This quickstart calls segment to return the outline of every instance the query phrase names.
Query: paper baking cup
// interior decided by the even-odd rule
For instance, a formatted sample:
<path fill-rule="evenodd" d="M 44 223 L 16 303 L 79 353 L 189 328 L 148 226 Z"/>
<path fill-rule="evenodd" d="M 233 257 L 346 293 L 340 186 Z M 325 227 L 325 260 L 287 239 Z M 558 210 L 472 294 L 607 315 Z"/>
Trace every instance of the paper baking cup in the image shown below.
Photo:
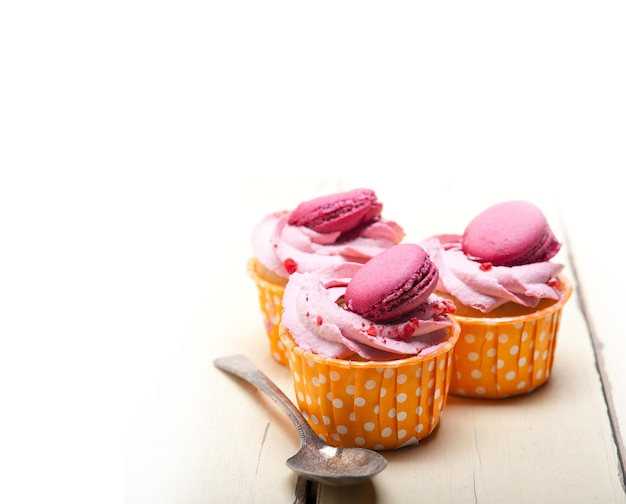
<path fill-rule="evenodd" d="M 257 287 L 260 307 L 263 317 L 263 321 L 266 333 L 269 338 L 271 356 L 277 361 L 284 366 L 288 366 L 288 362 L 286 354 L 286 349 L 279 336 L 279 328 L 282 311 L 282 299 L 284 292 L 284 286 L 273 283 L 263 278 L 258 272 L 258 262 L 255 258 L 251 258 L 247 264 L 247 270 L 248 274 L 255 282 Z"/>
<path fill-rule="evenodd" d="M 573 288 L 567 281 L 560 278 L 563 293 L 561 299 L 546 308 L 531 314 L 511 317 L 491 318 L 453 316 L 460 323 L 461 333 L 454 350 L 451 381 L 449 393 L 453 395 L 480 398 L 498 399 L 528 393 L 547 382 L 551 374 L 559 329 L 562 309 L 572 294 Z"/>
<path fill-rule="evenodd" d="M 449 340 L 432 354 L 391 361 L 364 361 L 331 359 L 303 350 L 295 345 L 288 331 L 281 327 L 281 338 L 286 348 L 298 406 L 317 435 L 329 444 L 336 447 L 362 447 L 378 450 L 391 450 L 415 444 L 430 435 L 438 425 L 447 400 L 452 361 L 452 350 L 459 336 L 460 329 L 458 323 L 448 328 Z"/>

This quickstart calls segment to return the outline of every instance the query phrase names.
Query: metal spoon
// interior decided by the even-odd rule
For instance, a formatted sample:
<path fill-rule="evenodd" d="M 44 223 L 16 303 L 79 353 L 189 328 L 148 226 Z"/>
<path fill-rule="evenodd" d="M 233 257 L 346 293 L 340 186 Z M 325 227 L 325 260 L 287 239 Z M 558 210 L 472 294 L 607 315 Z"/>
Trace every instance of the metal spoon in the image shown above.
<path fill-rule="evenodd" d="M 300 475 L 308 479 L 335 486 L 351 485 L 359 483 L 369 479 L 383 470 L 387 464 L 387 460 L 380 454 L 372 450 L 360 448 L 338 448 L 327 445 L 315 434 L 300 411 L 280 389 L 246 357 L 240 354 L 216 359 L 214 365 L 249 382 L 265 393 L 284 409 L 297 428 L 301 439 L 300 450 L 286 461 L 287 466 Z"/>

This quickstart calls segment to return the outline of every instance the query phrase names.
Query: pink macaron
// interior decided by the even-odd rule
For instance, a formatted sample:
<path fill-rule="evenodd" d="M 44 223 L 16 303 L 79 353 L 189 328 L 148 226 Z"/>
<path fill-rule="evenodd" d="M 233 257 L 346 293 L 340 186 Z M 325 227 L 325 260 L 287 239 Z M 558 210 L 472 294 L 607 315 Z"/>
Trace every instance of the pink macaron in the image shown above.
<path fill-rule="evenodd" d="M 397 319 L 411 312 L 426 301 L 437 285 L 439 276 L 437 268 L 423 248 L 416 244 L 407 243 L 394 246 L 372 258 L 357 271 L 347 286 L 344 298 L 348 309 L 374 322 L 385 322 Z"/>
<path fill-rule="evenodd" d="M 561 245 L 552 232 L 542 211 L 531 202 L 515 200 L 501 203 L 492 206 L 479 213 L 467 226 L 462 237 L 462 250 L 469 258 L 481 262 L 488 262 L 496 266 L 513 266 L 550 260 L 560 249 Z"/>
<path fill-rule="evenodd" d="M 305 226 L 320 233 L 327 233 L 336 232 L 345 233 L 362 224 L 370 222 L 379 218 L 382 210 L 382 204 L 377 201 L 377 197 L 374 191 L 367 189 L 357 189 L 323 196 L 302 203 L 290 213 L 288 222 L 290 225 Z"/>

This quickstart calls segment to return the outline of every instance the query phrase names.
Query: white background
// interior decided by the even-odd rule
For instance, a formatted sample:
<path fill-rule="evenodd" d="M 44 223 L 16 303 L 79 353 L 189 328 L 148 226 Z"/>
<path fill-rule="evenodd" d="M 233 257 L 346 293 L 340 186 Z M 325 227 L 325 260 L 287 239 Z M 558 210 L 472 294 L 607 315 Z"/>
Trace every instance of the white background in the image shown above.
<path fill-rule="evenodd" d="M 621 179 L 626 160 L 626 5 L 622 2 L 605 0 L 502 2 L 343 2 L 252 1 L 62 2 L 4 2 L 0 10 L 0 387 L 3 413 L 0 450 L 1 492 L 14 497 L 6 502 L 28 502 L 37 496 L 63 495 L 63 502 L 114 502 L 123 499 L 125 422 L 132 407 L 132 361 L 151 326 L 161 324 L 160 313 L 177 300 L 210 247 L 247 246 L 248 229 L 234 229 L 229 236 L 198 233 L 198 222 L 210 223 L 216 216 L 203 215 L 205 188 L 220 183 L 232 188 L 247 173 L 255 177 L 277 177 L 288 195 L 290 178 L 366 175 L 412 187 L 417 206 L 423 193 L 447 206 L 462 190 L 515 191 L 544 200 L 552 195 L 580 217 L 593 238 L 579 245 L 599 255 L 623 241 L 621 218 L 616 213 L 623 198 Z M 236 190 L 223 193 L 224 220 L 233 212 L 253 222 L 261 210 L 273 209 L 273 202 L 238 200 Z M 596 277 L 623 283 L 623 272 L 603 271 L 600 260 Z M 294 194 L 277 206 L 287 207 L 298 198 Z"/>

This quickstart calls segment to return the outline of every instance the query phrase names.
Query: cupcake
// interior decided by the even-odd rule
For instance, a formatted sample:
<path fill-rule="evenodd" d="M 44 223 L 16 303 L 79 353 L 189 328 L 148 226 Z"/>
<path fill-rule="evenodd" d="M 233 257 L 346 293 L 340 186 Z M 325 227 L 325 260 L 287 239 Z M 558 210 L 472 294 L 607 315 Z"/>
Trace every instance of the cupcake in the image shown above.
<path fill-rule="evenodd" d="M 252 230 L 252 241 L 253 255 L 247 266 L 248 272 L 257 285 L 260 307 L 263 317 L 265 329 L 270 341 L 270 352 L 274 359 L 283 365 L 287 365 L 284 347 L 280 340 L 278 331 L 282 309 L 281 301 L 288 278 L 294 272 L 307 272 L 326 266 L 339 265 L 347 262 L 362 263 L 403 240 L 405 233 L 397 223 L 381 218 L 382 206 L 373 190 L 358 189 L 350 191 L 331 194 L 303 202 L 293 211 L 281 211 L 269 214 L 259 221 Z"/>
<path fill-rule="evenodd" d="M 459 325 L 449 314 L 455 309 L 452 302 L 433 293 L 438 277 L 437 268 L 420 245 L 404 243 L 384 251 L 365 264 L 345 263 L 310 272 L 292 274 L 285 289 L 280 337 L 286 348 L 298 406 L 317 435 L 331 445 L 338 447 L 364 447 L 377 450 L 391 450 L 414 444 L 430 435 L 439 424 L 447 400 L 453 348 L 459 336 Z"/>
<path fill-rule="evenodd" d="M 456 308 L 454 315 L 461 327 L 461 335 L 455 348 L 450 393 L 454 395 L 496 399 L 525 394 L 546 383 L 551 375 L 562 310 L 572 293 L 572 286 L 562 273 L 564 266 L 551 260 L 560 250 L 561 244 L 554 235 L 543 213 L 538 207 L 527 201 L 506 201 L 486 209 L 469 222 L 462 235 L 453 234 L 432 236 L 420 242 L 438 267 L 440 278 L 435 292 L 453 301 Z"/>

